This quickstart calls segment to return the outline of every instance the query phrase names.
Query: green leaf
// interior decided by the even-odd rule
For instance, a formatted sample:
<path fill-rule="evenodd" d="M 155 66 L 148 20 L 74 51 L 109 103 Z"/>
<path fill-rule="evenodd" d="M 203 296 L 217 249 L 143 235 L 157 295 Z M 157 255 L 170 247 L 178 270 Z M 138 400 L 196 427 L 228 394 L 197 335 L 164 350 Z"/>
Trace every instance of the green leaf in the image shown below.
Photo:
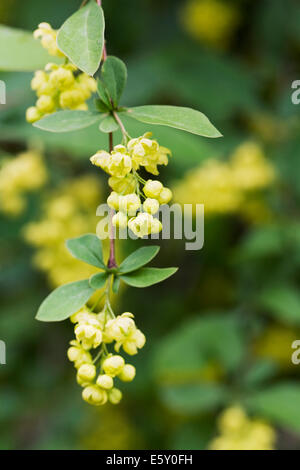
<path fill-rule="evenodd" d="M 236 256 L 237 261 L 246 261 L 250 259 L 257 259 L 270 257 L 278 255 L 281 251 L 283 247 L 283 236 L 281 228 L 275 225 L 266 225 L 263 227 L 256 228 L 248 233 L 239 246 L 236 251 Z"/>
<path fill-rule="evenodd" d="M 105 133 L 109 133 L 117 131 L 119 128 L 119 126 L 113 116 L 109 115 L 108 115 L 101 121 L 99 126 L 99 130 Z"/>
<path fill-rule="evenodd" d="M 227 400 L 228 396 L 228 391 L 224 386 L 211 384 L 192 384 L 188 385 L 182 385 L 178 387 L 162 387 L 160 390 L 160 395 L 161 399 L 166 406 L 177 413 L 190 414 L 204 412 L 208 412 L 215 409 Z"/>
<path fill-rule="evenodd" d="M 187 131 L 188 132 L 202 136 L 214 138 L 222 136 L 218 130 L 214 127 L 205 115 L 198 111 L 188 108 L 172 106 L 167 106 L 151 105 L 149 106 L 142 106 L 130 108 L 126 111 L 127 115 L 137 120 L 148 124 L 163 125 L 168 126 Z"/>
<path fill-rule="evenodd" d="M 94 100 L 94 103 L 96 108 L 100 113 L 104 113 L 108 114 L 110 110 L 105 103 L 100 99 L 98 98 Z"/>
<path fill-rule="evenodd" d="M 120 277 L 125 283 L 131 286 L 141 288 L 147 287 L 160 282 L 166 279 L 174 274 L 179 268 L 142 268 L 138 270 L 128 274 L 122 275 Z"/>
<path fill-rule="evenodd" d="M 251 395 L 245 400 L 245 404 L 255 413 L 261 417 L 265 418 L 278 425 L 282 426 L 300 433 L 300 409 L 299 405 L 300 391 L 300 384 L 293 382 L 286 382 L 271 386 L 266 389 L 256 392 Z"/>
<path fill-rule="evenodd" d="M 58 32 L 57 41 L 58 46 L 63 53 L 81 70 L 92 76 L 98 69 L 102 58 L 104 43 L 104 29 L 105 27 L 103 11 L 101 7 L 97 5 L 95 1 L 90 1 L 86 6 L 80 9 L 67 19 Z"/>
<path fill-rule="evenodd" d="M 119 102 L 121 96 L 126 85 L 127 77 L 127 70 L 126 66 L 123 61 L 113 56 L 108 56 L 103 65 L 101 72 L 101 77 L 103 81 L 105 87 L 108 92 L 111 99 L 114 105 L 117 106 Z"/>
<path fill-rule="evenodd" d="M 95 274 L 89 279 L 89 283 L 92 288 L 96 290 L 104 287 L 108 277 L 108 273 L 106 272 L 103 272 Z"/>
<path fill-rule="evenodd" d="M 37 320 L 45 322 L 52 322 L 65 320 L 80 309 L 89 299 L 95 290 L 91 288 L 88 280 L 82 280 L 80 281 L 74 282 L 61 286 L 56 289 L 44 300 L 39 309 L 36 318 Z"/>
<path fill-rule="evenodd" d="M 1 25 L 0 28 L 0 70 L 7 71 L 32 71 L 43 68 L 49 62 L 56 62 L 60 63 L 61 59 L 50 56 L 46 50 L 42 46 L 39 40 L 35 40 L 32 33 L 22 30 L 16 29 Z"/>
<path fill-rule="evenodd" d="M 87 111 L 71 110 L 66 110 L 53 113 L 46 116 L 33 124 L 35 128 L 36 127 L 43 130 L 51 132 L 67 132 L 79 130 L 90 126 L 101 120 L 100 114 L 92 113 Z"/>
<path fill-rule="evenodd" d="M 279 368 L 275 361 L 267 359 L 260 359 L 255 362 L 246 372 L 242 379 L 244 384 L 249 388 L 254 387 L 258 388 L 258 385 L 260 385 L 274 377 L 278 371 Z"/>
<path fill-rule="evenodd" d="M 300 325 L 300 295 L 297 289 L 290 286 L 281 285 L 271 287 L 263 291 L 259 298 L 259 302 L 261 306 L 269 312 L 273 317 L 282 322 L 289 325 L 294 326 Z"/>
<path fill-rule="evenodd" d="M 138 249 L 132 253 L 123 261 L 119 267 L 119 272 L 123 273 L 123 274 L 131 272 L 136 270 L 148 263 L 156 256 L 161 247 L 152 245 L 153 246 L 142 247 Z"/>
<path fill-rule="evenodd" d="M 107 106 L 108 110 L 112 110 L 113 108 L 112 104 L 110 100 L 108 92 L 104 84 L 101 80 L 98 79 L 97 82 L 97 91 L 100 98 L 103 103 Z"/>
<path fill-rule="evenodd" d="M 153 356 L 152 369 L 157 382 L 169 385 L 184 383 L 191 383 L 202 380 L 205 381 L 205 372 L 208 366 L 216 369 L 216 376 L 222 371 L 232 372 L 238 368 L 244 356 L 245 350 L 245 340 L 241 326 L 236 317 L 224 312 L 220 314 L 212 314 L 206 315 L 200 314 L 181 325 L 167 335 L 157 343 Z M 222 341 L 218 340 L 222 336 Z"/>
<path fill-rule="evenodd" d="M 103 259 L 102 252 L 102 245 L 100 239 L 96 235 L 92 234 L 86 234 L 76 238 L 70 239 L 66 241 L 67 248 L 74 257 L 84 262 L 102 269 L 106 269 Z"/>

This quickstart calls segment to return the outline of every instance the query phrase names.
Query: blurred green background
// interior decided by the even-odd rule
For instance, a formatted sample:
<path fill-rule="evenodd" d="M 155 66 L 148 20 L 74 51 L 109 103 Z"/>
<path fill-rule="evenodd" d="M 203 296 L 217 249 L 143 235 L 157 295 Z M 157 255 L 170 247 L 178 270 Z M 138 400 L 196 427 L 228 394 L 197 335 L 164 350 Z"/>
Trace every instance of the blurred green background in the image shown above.
<path fill-rule="evenodd" d="M 121 57 L 128 65 L 129 77 L 123 105 L 170 104 L 193 107 L 204 112 L 224 135 L 222 139 L 210 140 L 167 128 L 153 127 L 154 136 L 163 145 L 172 149 L 173 157 L 161 174 L 164 183 L 173 188 L 177 202 L 198 202 L 207 205 L 205 220 L 205 245 L 201 251 L 186 251 L 182 241 L 162 241 L 158 265 L 180 267 L 178 274 L 164 283 L 145 290 L 124 288 L 117 302 L 118 312 L 131 311 L 136 315 L 136 323 L 147 336 L 147 345 L 131 362 L 138 368 L 135 381 L 123 386 L 124 398 L 118 407 L 93 408 L 82 402 L 73 367 L 66 358 L 67 346 L 73 335 L 71 323 L 43 324 L 34 320 L 37 307 L 53 286 L 86 276 L 81 263 L 70 259 L 64 247 L 64 239 L 95 230 L 95 209 L 107 196 L 106 177 L 90 165 L 89 158 L 97 149 L 107 147 L 106 137 L 93 128 L 70 134 L 52 134 L 37 130 L 25 122 L 25 109 L 36 101 L 30 86 L 33 71 L 15 72 L 10 60 L 16 50 L 10 41 L 0 44 L 0 79 L 6 81 L 7 105 L 0 105 L 0 190 L 1 264 L 0 287 L 1 296 L 0 337 L 7 344 L 7 365 L 0 365 L 0 449 L 207 449 L 222 430 L 217 418 L 232 404 L 240 404 L 251 419 L 266 420 L 276 432 L 275 448 L 280 449 L 300 449 L 300 366 L 291 362 L 292 342 L 300 337 L 300 223 L 299 219 L 300 183 L 300 143 L 299 108 L 291 103 L 292 81 L 300 78 L 300 3 L 293 0 L 132 0 L 103 0 L 107 26 L 106 33 L 108 52 Z M 80 5 L 79 1 L 0 0 L 0 24 L 33 31 L 42 20 L 57 28 Z M 145 241 L 118 244 L 119 259 Z M 150 126 L 128 122 L 130 135 L 141 135 Z M 70 215 L 61 223 L 58 210 L 66 200 L 71 206 Z M 240 431 L 238 439 L 247 441 L 250 433 Z M 15 175 L 23 172 L 23 187 Z"/>

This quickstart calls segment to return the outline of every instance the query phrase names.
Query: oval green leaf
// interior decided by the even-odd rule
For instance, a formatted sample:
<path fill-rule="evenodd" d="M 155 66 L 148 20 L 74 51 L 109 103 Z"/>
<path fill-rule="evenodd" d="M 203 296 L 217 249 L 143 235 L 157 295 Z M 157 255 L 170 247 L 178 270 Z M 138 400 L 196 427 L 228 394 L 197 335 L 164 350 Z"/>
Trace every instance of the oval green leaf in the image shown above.
<path fill-rule="evenodd" d="M 52 292 L 43 302 L 40 307 L 37 314 L 36 319 L 45 322 L 53 322 L 65 320 L 80 309 L 89 299 L 95 290 L 91 288 L 88 280 L 83 280 L 81 281 L 73 282 L 59 287 Z"/>
<path fill-rule="evenodd" d="M 190 108 L 171 106 L 149 105 L 151 106 L 142 106 L 130 108 L 127 111 L 127 115 L 137 120 L 148 124 L 161 125 L 167 126 L 183 130 L 201 136 L 213 138 L 221 137 L 222 135 L 212 124 L 204 114 L 196 110 Z"/>
<path fill-rule="evenodd" d="M 119 102 L 120 98 L 126 85 L 127 79 L 127 70 L 126 66 L 123 61 L 116 57 L 112 56 L 108 56 L 106 60 L 103 65 L 101 72 L 101 77 L 103 81 L 105 87 L 111 99 L 116 107 Z"/>
<path fill-rule="evenodd" d="M 101 120 L 100 114 L 96 113 L 92 113 L 87 111 L 71 110 L 66 110 L 53 113 L 46 116 L 33 124 L 35 128 L 36 127 L 42 130 L 59 133 L 65 132 L 69 132 L 79 130 L 90 126 Z"/>
<path fill-rule="evenodd" d="M 89 279 L 89 283 L 92 288 L 96 290 L 104 287 L 108 277 L 108 273 L 104 272 L 99 273 L 95 274 Z"/>
<path fill-rule="evenodd" d="M 299 405 L 300 387 L 299 383 L 290 381 L 291 382 L 283 382 L 268 386 L 267 388 L 254 392 L 245 398 L 245 404 L 255 413 L 260 416 L 281 427 L 300 433 L 300 410 Z"/>
<path fill-rule="evenodd" d="M 97 92 L 100 99 L 106 106 L 108 110 L 112 110 L 113 108 L 108 92 L 104 84 L 101 80 L 98 79 L 97 82 Z"/>
<path fill-rule="evenodd" d="M 141 268 L 138 270 L 128 274 L 122 275 L 120 277 L 125 283 L 133 287 L 144 288 L 155 284 L 161 282 L 174 274 L 179 268 Z"/>
<path fill-rule="evenodd" d="M 140 268 L 148 263 L 156 256 L 161 247 L 152 245 L 153 246 L 142 247 L 132 253 L 123 261 L 119 267 L 119 272 L 125 274 L 136 270 Z"/>
<path fill-rule="evenodd" d="M 102 58 L 104 43 L 104 31 L 105 27 L 103 9 L 92 0 L 86 6 L 80 9 L 65 21 L 58 33 L 57 42 L 59 49 L 81 70 L 92 76 L 98 69 Z"/>
<path fill-rule="evenodd" d="M 66 245 L 71 254 L 77 259 L 102 269 L 106 269 L 103 259 L 102 252 L 102 245 L 100 239 L 96 235 L 92 234 L 86 234 L 77 238 L 70 239 L 66 241 Z"/>
<path fill-rule="evenodd" d="M 118 130 L 119 128 L 119 126 L 113 116 L 109 115 L 105 117 L 104 118 L 100 123 L 99 128 L 99 129 L 101 132 L 108 133 L 114 132 Z"/>

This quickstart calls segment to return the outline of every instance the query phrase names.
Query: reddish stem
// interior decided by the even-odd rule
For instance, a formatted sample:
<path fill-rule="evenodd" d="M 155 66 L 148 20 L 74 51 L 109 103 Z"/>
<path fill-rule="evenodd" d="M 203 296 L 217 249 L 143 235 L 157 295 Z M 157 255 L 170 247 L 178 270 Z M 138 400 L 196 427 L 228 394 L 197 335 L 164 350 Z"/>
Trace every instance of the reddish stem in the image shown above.
<path fill-rule="evenodd" d="M 114 227 L 112 221 L 113 216 L 115 212 L 114 211 L 113 209 L 110 209 L 109 225 L 110 231 L 110 253 L 108 263 L 108 268 L 113 268 L 117 267 L 117 265 L 115 257 L 115 244 L 114 231 Z M 113 149 L 113 133 L 109 133 L 109 151 L 110 153 Z"/>
<path fill-rule="evenodd" d="M 109 225 L 110 233 L 109 237 L 110 239 L 110 252 L 109 256 L 108 265 L 107 263 L 108 268 L 113 268 L 117 267 L 117 265 L 115 257 L 115 246 L 114 231 L 114 227 L 112 223 L 112 219 L 114 214 L 114 210 L 110 209 Z M 109 133 L 109 152 L 112 152 L 113 148 L 113 133 Z M 106 44 L 104 41 L 103 56 L 103 61 L 104 63 L 107 58 L 107 53 Z M 97 3 L 100 7 L 102 4 L 102 0 L 97 0 Z"/>

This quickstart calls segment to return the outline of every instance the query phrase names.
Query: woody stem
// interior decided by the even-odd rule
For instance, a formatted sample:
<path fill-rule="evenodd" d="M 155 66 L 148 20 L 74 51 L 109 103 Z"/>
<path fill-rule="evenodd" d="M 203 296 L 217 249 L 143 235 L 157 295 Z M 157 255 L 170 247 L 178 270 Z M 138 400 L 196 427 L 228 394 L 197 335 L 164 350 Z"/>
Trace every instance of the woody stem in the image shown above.
<path fill-rule="evenodd" d="M 109 232 L 110 246 L 110 251 L 108 263 L 108 268 L 112 268 L 117 267 L 117 265 L 115 257 L 115 245 L 114 232 L 114 228 L 112 223 L 112 219 L 114 214 L 114 210 L 110 208 L 109 219 L 109 228 L 110 234 Z M 112 152 L 113 148 L 113 133 L 109 133 L 109 152 Z M 103 55 L 103 61 L 104 63 L 107 58 L 107 54 L 106 45 L 104 42 Z M 102 0 L 97 0 L 97 3 L 101 8 L 102 4 Z"/>
<path fill-rule="evenodd" d="M 114 214 L 114 210 L 110 208 L 109 219 L 109 228 L 110 232 L 109 236 L 110 242 L 110 253 L 108 263 L 108 268 L 113 268 L 117 266 L 116 260 L 115 257 L 115 244 L 114 231 L 114 227 L 112 221 L 113 216 Z M 112 152 L 113 148 L 113 134 L 109 132 L 109 152 Z"/>

